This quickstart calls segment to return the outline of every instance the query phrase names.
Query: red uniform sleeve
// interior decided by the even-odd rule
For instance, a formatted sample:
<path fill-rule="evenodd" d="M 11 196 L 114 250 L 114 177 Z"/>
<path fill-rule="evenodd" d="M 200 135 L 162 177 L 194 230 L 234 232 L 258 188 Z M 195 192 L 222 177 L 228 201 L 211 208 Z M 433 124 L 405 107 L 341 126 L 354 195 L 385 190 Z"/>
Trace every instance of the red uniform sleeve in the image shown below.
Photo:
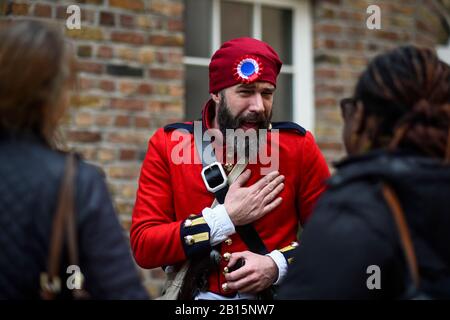
<path fill-rule="evenodd" d="M 325 180 L 329 178 L 330 174 L 328 166 L 311 133 L 307 131 L 304 143 L 303 142 L 302 155 L 299 170 L 301 170 L 301 178 L 300 187 L 298 195 L 298 206 L 300 209 L 300 222 L 302 226 L 307 222 L 313 210 L 314 206 L 322 192 L 326 190 Z"/>
<path fill-rule="evenodd" d="M 178 263 L 186 259 L 180 237 L 180 228 L 182 221 L 176 221 L 173 203 L 173 191 L 170 182 L 170 170 L 168 161 L 165 134 L 163 129 L 159 129 L 150 140 L 147 153 L 143 163 L 140 175 L 136 201 L 133 212 L 132 223 L 130 230 L 130 238 L 132 250 L 136 261 L 141 267 L 147 268 L 151 268 Z"/>

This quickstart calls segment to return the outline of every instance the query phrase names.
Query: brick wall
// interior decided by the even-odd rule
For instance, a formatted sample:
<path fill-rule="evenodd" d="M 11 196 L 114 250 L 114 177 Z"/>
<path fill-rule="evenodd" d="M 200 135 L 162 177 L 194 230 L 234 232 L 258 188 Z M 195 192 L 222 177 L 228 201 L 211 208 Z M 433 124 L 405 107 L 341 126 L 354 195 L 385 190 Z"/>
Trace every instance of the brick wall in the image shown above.
<path fill-rule="evenodd" d="M 13 1 L 11 17 L 28 16 L 49 21 L 57 22 L 73 42 L 80 72 L 78 93 L 72 97 L 72 108 L 65 122 L 64 129 L 69 145 L 83 154 L 84 158 L 103 168 L 107 175 L 107 179 L 119 217 L 125 229 L 129 229 L 140 167 L 146 152 L 148 139 L 156 129 L 170 122 L 180 121 L 184 114 L 184 69 L 182 61 L 184 40 L 183 25 L 183 0 L 113 0 L 21 1 Z M 152 295 L 158 294 L 164 276 L 160 270 L 142 270 L 143 280 Z M 65 30 L 67 6 L 77 4 L 81 9 L 81 30 Z M 7 9 L 6 1 L 1 1 L 0 8 L 3 12 Z"/>
<path fill-rule="evenodd" d="M 64 127 L 69 144 L 83 154 L 86 159 L 102 167 L 105 171 L 118 213 L 125 229 L 129 229 L 132 208 L 134 203 L 139 169 L 146 151 L 148 139 L 156 129 L 167 123 L 182 120 L 184 111 L 183 54 L 183 0 L 95 0 L 45 1 L 15 0 L 12 7 L 12 16 L 27 16 L 60 23 L 63 29 L 65 22 L 67 5 L 78 4 L 82 10 L 82 30 L 66 31 L 67 37 L 73 40 L 80 70 L 78 94 L 72 98 L 73 107 Z M 336 160 L 342 156 L 341 131 L 342 125 L 338 105 L 339 98 L 351 95 L 357 77 L 371 57 L 380 52 L 403 43 L 414 43 L 433 46 L 438 42 L 447 42 L 448 34 L 441 22 L 443 4 L 450 8 L 449 0 L 420 0 L 386 1 L 364 0 L 317 0 L 313 2 L 316 116 L 316 138 L 328 161 Z M 158 296 L 164 277 L 161 269 L 142 270 L 143 280 L 152 296 Z M 366 7 L 374 3 L 381 7 L 382 30 L 369 30 L 366 26 Z M 5 1 L 0 0 L 0 12 L 6 10 Z"/>
<path fill-rule="evenodd" d="M 366 0 L 316 0 L 313 5 L 315 77 L 316 121 L 316 138 L 326 157 L 329 162 L 339 159 L 344 153 L 341 139 L 342 123 L 338 106 L 340 99 L 352 95 L 357 78 L 368 62 L 373 56 L 381 52 L 402 44 L 414 43 L 420 45 L 435 47 L 438 42 L 447 43 L 448 34 L 441 20 L 444 14 L 448 16 L 450 7 L 448 1 L 421 0 L 384 1 Z M 369 16 L 366 12 L 368 5 L 378 5 L 381 10 L 381 30 L 369 30 L 366 26 L 366 21 Z M 447 1 L 447 12 L 443 5 Z"/>

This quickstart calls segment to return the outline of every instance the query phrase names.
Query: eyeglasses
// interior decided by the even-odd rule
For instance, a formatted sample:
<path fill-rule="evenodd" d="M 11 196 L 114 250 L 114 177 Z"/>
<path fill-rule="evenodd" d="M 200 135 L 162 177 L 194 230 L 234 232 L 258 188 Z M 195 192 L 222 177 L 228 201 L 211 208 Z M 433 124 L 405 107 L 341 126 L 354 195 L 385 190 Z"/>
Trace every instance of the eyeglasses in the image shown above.
<path fill-rule="evenodd" d="M 344 117 L 344 118 L 354 111 L 355 107 L 356 107 L 357 101 L 355 98 L 351 97 L 349 98 L 345 98 L 340 101 L 340 106 L 342 117 Z"/>

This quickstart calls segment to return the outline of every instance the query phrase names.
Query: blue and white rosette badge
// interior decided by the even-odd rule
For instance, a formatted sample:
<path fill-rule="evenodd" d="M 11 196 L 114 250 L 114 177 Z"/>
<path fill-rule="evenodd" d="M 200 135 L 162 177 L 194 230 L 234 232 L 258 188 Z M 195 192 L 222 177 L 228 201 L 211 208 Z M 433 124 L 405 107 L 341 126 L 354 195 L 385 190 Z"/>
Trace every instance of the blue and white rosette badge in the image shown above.
<path fill-rule="evenodd" d="M 253 56 L 249 55 L 246 55 L 237 60 L 234 67 L 234 75 L 237 81 L 244 83 L 250 83 L 255 81 L 258 79 L 262 72 L 263 67 L 258 57 Z"/>

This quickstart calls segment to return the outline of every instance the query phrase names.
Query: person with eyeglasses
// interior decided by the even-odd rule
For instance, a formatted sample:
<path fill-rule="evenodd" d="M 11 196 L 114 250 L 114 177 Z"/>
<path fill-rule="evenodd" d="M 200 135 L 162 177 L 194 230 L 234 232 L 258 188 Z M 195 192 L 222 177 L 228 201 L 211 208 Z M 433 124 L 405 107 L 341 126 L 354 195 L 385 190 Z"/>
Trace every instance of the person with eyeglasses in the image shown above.
<path fill-rule="evenodd" d="M 336 165 L 337 171 L 327 184 L 328 188 L 319 201 L 310 221 L 302 235 L 302 244 L 295 254 L 296 264 L 291 267 L 278 297 L 282 299 L 341 299 L 450 298 L 450 204 L 450 66 L 439 60 L 434 50 L 412 46 L 404 46 L 380 55 L 373 59 L 358 80 L 353 97 L 342 100 L 340 104 L 344 121 L 343 140 L 349 156 Z"/>

